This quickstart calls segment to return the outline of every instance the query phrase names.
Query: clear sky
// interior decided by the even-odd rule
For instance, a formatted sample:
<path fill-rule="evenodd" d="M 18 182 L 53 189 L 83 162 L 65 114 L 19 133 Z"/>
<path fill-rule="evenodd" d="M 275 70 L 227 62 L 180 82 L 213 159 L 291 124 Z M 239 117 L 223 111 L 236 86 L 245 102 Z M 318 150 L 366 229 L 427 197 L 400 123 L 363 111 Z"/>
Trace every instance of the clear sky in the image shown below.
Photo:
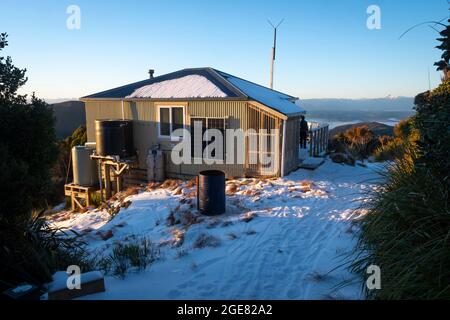
<path fill-rule="evenodd" d="M 35 91 L 41 98 L 77 98 L 84 95 L 147 78 L 149 68 L 154 68 L 159 75 L 184 68 L 210 66 L 264 85 L 268 85 L 270 52 L 272 44 L 272 31 L 266 20 L 286 19 L 279 29 L 274 82 L 275 89 L 303 98 L 371 98 L 388 96 L 411 96 L 428 89 L 428 69 L 430 69 L 432 87 L 439 82 L 440 74 L 436 72 L 433 63 L 439 59 L 440 53 L 435 47 L 438 34 L 427 26 L 416 29 L 400 40 L 399 36 L 411 26 L 424 21 L 439 20 L 449 15 L 447 0 L 320 0 L 282 1 L 204 0 L 162 1 L 46 0 L 0 0 L 0 31 L 9 33 L 9 46 L 5 52 L 12 57 L 15 65 L 27 68 L 29 80 L 23 92 Z M 381 30 L 369 30 L 366 25 L 368 5 L 377 4 L 381 10 Z M 81 9 L 81 29 L 69 30 L 65 24 L 69 16 L 65 11 L 72 3 Z"/>

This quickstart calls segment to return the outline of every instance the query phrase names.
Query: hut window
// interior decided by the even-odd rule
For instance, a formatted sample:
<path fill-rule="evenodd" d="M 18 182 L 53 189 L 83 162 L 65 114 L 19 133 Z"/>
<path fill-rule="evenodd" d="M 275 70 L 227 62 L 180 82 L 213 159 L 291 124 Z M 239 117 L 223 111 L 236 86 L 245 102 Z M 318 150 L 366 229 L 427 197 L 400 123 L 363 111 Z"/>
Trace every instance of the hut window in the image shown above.
<path fill-rule="evenodd" d="M 159 106 L 159 122 L 158 120 L 159 127 L 159 137 L 172 138 L 180 138 L 173 135 L 175 129 L 184 129 L 184 107 L 180 106 Z"/>
<path fill-rule="evenodd" d="M 225 160 L 225 148 L 226 144 L 225 140 L 226 134 L 225 135 L 226 123 L 226 118 L 209 118 L 191 117 L 191 141 L 194 142 L 194 130 L 193 130 L 195 122 L 200 122 L 202 126 L 202 138 L 207 129 L 215 129 L 219 130 L 222 134 L 223 139 L 223 143 L 222 154 L 216 154 L 216 150 L 213 150 L 211 155 L 213 159 L 221 160 Z M 211 142 L 202 141 L 202 159 L 203 157 L 203 153 L 206 147 L 210 143 L 214 141 L 213 139 Z M 194 152 L 194 143 L 191 143 L 191 151 L 192 157 L 195 157 Z"/>
<path fill-rule="evenodd" d="M 184 126 L 183 108 L 173 108 L 171 109 L 172 117 L 172 131 L 176 130 L 177 129 L 182 129 Z"/>

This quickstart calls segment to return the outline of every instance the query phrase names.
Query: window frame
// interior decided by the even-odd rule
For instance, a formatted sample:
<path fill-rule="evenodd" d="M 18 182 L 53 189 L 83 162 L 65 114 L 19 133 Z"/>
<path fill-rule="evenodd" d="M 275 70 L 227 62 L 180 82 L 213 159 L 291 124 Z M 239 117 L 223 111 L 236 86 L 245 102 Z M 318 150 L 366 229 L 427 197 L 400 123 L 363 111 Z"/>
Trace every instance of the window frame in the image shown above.
<path fill-rule="evenodd" d="M 216 117 L 196 116 L 191 116 L 189 125 L 190 125 L 191 129 L 190 133 L 192 138 L 192 129 L 191 125 L 192 123 L 192 119 L 205 119 L 206 125 L 206 129 L 209 129 L 209 119 L 218 119 L 223 120 L 224 129 L 223 144 L 223 159 L 215 159 L 207 157 L 207 158 L 203 157 L 203 153 L 204 149 L 202 151 L 202 157 L 200 158 L 194 156 L 194 154 L 191 154 L 191 158 L 196 160 L 200 160 L 203 162 L 204 159 L 211 160 L 215 160 L 219 163 L 217 164 L 225 163 L 227 150 L 226 149 L 226 132 L 228 124 L 228 117 Z"/>
<path fill-rule="evenodd" d="M 183 127 L 181 128 L 185 129 L 186 127 L 186 118 L 185 105 L 158 105 L 157 112 L 157 124 L 158 138 L 160 139 L 176 141 L 180 141 L 180 140 L 184 139 L 184 136 L 176 136 L 172 135 L 173 129 L 172 109 L 175 108 L 180 108 L 182 109 L 183 117 Z M 161 119 L 160 110 L 163 109 L 168 109 L 169 111 L 169 125 L 170 135 L 162 135 L 161 132 Z"/>

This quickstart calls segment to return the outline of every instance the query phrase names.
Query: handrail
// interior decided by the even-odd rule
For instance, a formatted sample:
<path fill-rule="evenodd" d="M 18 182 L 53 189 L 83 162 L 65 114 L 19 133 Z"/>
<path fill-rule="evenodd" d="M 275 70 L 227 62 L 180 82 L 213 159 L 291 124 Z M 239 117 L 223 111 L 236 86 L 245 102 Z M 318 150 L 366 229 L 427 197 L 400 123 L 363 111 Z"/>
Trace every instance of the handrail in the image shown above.
<path fill-rule="evenodd" d="M 329 124 L 327 123 L 311 122 L 308 123 L 310 133 L 311 132 L 314 131 L 316 131 L 322 128 L 329 127 Z"/>
<path fill-rule="evenodd" d="M 308 131 L 309 139 L 309 152 L 310 156 L 317 156 L 325 152 L 327 148 L 328 144 L 329 136 L 329 126 L 327 123 L 323 123 L 311 122 L 309 126 L 309 133 Z"/>

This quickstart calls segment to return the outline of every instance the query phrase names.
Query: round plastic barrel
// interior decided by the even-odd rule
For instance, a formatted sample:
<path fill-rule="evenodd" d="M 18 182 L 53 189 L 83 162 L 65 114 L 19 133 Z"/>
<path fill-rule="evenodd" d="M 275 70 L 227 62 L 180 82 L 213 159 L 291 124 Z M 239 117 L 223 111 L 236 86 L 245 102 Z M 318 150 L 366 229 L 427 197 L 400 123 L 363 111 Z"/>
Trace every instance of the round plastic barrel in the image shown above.
<path fill-rule="evenodd" d="M 197 194 L 197 203 L 198 209 L 201 214 L 208 215 L 219 215 L 225 213 L 225 173 L 221 171 L 217 170 L 207 170 L 199 173 L 198 177 Z"/>

